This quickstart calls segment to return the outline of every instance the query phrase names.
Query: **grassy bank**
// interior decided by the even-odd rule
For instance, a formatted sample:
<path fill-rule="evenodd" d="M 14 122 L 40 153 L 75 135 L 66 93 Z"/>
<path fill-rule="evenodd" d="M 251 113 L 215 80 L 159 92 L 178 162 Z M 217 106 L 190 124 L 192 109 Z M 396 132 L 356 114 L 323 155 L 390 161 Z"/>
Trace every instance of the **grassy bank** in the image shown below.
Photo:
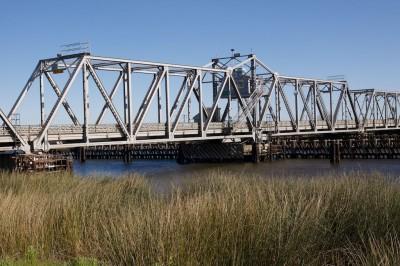
<path fill-rule="evenodd" d="M 0 174 L 0 261 L 0 265 L 27 265 L 32 258 L 36 261 L 66 262 L 72 265 L 121 264 L 152 265 L 214 265 L 218 264 L 251 265 L 294 265 L 305 264 L 310 265 L 333 264 L 395 265 L 400 263 L 400 186 L 396 181 L 377 176 L 353 176 L 318 179 L 262 179 L 254 177 L 244 177 L 216 172 L 173 190 L 170 194 L 161 196 L 154 193 L 143 178 L 132 176 L 116 180 L 106 179 L 82 179 L 64 174 L 48 175 L 20 175 Z"/>

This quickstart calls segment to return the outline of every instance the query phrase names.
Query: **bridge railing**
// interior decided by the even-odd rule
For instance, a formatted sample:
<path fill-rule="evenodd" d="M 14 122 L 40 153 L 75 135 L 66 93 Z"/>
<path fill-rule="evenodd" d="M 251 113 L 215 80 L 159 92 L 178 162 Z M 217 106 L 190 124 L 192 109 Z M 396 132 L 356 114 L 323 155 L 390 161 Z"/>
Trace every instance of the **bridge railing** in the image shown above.
<path fill-rule="evenodd" d="M 239 55 L 223 58 L 216 58 L 206 67 L 191 66 L 95 56 L 85 53 L 40 60 L 34 70 L 7 116 L 0 112 L 4 125 L 0 130 L 0 146 L 14 149 L 21 147 L 35 151 L 67 147 L 78 147 L 84 145 L 100 145 L 104 143 L 133 144 L 148 141 L 160 142 L 205 140 L 214 139 L 255 139 L 255 132 L 261 131 L 267 134 L 316 134 L 320 132 L 382 130 L 398 128 L 400 119 L 400 99 L 398 93 L 369 90 L 351 91 L 346 81 L 325 80 L 279 75 L 252 54 L 243 56 Z M 39 105 L 40 121 L 32 121 L 37 125 L 12 125 L 11 119 L 34 88 L 34 83 L 41 96 Z M 103 101 L 95 123 L 88 121 L 94 117 L 92 106 L 99 103 L 89 103 L 89 92 L 97 91 Z M 83 97 L 81 108 L 75 109 L 71 103 L 71 90 L 79 90 Z M 61 108 L 65 109 L 67 116 L 71 121 L 68 125 L 55 125 L 55 118 Z M 46 95 L 55 92 L 56 98 L 55 104 L 47 106 Z M 111 123 L 103 123 L 104 114 L 109 111 L 114 119 Z M 115 96 L 120 88 L 122 92 L 123 103 L 118 104 Z M 108 89 L 104 81 L 108 75 L 111 85 Z M 44 90 L 45 84 L 49 85 L 50 90 Z M 133 82 L 133 76 L 142 80 Z M 115 80 L 111 80 L 110 73 L 114 75 Z M 76 114 L 84 111 L 82 116 Z"/>

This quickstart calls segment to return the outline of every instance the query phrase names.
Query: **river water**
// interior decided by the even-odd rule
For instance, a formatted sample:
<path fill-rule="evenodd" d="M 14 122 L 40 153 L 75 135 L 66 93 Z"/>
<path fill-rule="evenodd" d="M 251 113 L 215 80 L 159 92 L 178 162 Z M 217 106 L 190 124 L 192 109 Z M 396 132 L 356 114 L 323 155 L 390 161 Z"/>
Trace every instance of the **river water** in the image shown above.
<path fill-rule="evenodd" d="M 337 165 L 332 165 L 329 160 L 317 159 L 311 159 L 303 160 L 297 159 L 268 162 L 262 162 L 257 164 L 241 162 L 229 163 L 202 163 L 181 165 L 177 164 L 175 160 L 137 160 L 130 163 L 125 163 L 120 160 L 89 160 L 84 163 L 78 161 L 74 161 L 73 168 L 74 173 L 80 176 L 96 176 L 117 178 L 120 176 L 130 174 L 138 174 L 143 176 L 159 190 L 167 189 L 174 185 L 178 185 L 183 182 L 192 178 L 217 171 L 231 172 L 237 175 L 249 176 L 248 175 L 268 177 L 289 177 L 293 176 L 298 177 L 322 177 L 336 175 L 343 175 L 347 173 L 379 173 L 386 176 L 400 177 L 400 160 L 343 160 Z"/>

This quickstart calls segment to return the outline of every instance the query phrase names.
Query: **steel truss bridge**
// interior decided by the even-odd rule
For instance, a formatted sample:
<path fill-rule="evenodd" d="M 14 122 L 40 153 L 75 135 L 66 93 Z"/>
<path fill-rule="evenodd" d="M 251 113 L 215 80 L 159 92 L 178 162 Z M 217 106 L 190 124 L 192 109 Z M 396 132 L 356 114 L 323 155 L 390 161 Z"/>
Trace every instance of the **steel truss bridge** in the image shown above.
<path fill-rule="evenodd" d="M 273 71 L 253 54 L 243 56 L 236 54 L 230 57 L 213 59 L 208 65 L 200 67 L 94 56 L 88 53 L 81 53 L 40 60 L 8 113 L 0 112 L 3 125 L 0 129 L 0 151 L 21 150 L 31 152 L 80 147 L 186 141 L 221 140 L 225 142 L 239 142 L 243 141 L 266 142 L 271 137 L 278 136 L 359 133 L 371 131 L 399 130 L 400 102 L 399 93 L 373 90 L 350 90 L 347 81 L 313 79 L 285 76 Z M 18 124 L 12 120 L 25 100 L 31 97 L 30 92 L 37 89 L 40 95 L 36 110 L 40 113 L 36 123 L 28 125 Z M 56 123 L 54 117 L 64 108 L 68 122 Z M 98 93 L 103 102 L 88 102 L 92 93 Z M 50 92 L 56 96 L 55 102 L 50 104 L 45 99 Z M 111 86 L 106 86 L 104 81 L 112 79 L 108 73 L 112 73 L 114 79 Z M 73 91 L 80 93 L 80 98 L 68 97 Z M 106 112 L 111 113 L 112 121 L 105 122 Z M 123 95 L 119 103 L 115 97 L 119 90 Z M 98 114 L 93 111 L 93 106 L 100 107 Z M 72 105 L 80 100 L 79 109 Z"/>

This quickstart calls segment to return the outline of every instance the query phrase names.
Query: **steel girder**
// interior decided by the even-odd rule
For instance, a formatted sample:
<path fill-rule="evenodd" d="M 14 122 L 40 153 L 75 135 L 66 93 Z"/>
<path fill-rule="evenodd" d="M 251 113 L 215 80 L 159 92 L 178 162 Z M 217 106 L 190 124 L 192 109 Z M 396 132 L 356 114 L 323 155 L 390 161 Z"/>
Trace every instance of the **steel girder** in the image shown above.
<path fill-rule="evenodd" d="M 16 144 L 11 147 L 14 149 L 20 149 L 29 152 L 30 150 L 28 143 L 25 140 L 18 132 L 16 128 L 10 121 L 6 116 L 2 110 L 0 108 L 0 119 L 4 122 L 5 126 L 8 130 L 12 137 L 13 141 Z"/>
<path fill-rule="evenodd" d="M 351 91 L 357 114 L 360 118 L 363 128 L 368 129 L 377 129 L 375 128 L 387 129 L 398 128 L 400 116 L 399 112 L 400 104 L 400 93 L 396 92 L 378 91 L 374 89 L 368 89 L 364 90 L 355 90 Z"/>
<path fill-rule="evenodd" d="M 243 110 L 248 109 L 246 113 L 251 113 L 253 117 L 253 121 L 257 121 L 254 128 L 270 134 L 280 134 L 283 128 L 284 133 L 300 134 L 307 132 L 333 132 L 336 130 L 349 130 L 360 129 L 358 117 L 355 112 L 355 107 L 346 81 L 334 81 L 302 78 L 283 76 L 274 72 L 253 55 L 247 55 L 245 60 L 241 61 L 238 57 L 230 57 L 219 59 L 213 59 L 213 66 L 225 69 L 231 69 L 246 68 L 247 73 L 251 78 L 250 82 L 254 83 L 250 88 L 250 95 L 246 100 L 246 106 Z M 341 121 L 340 126 L 336 121 Z"/>
<path fill-rule="evenodd" d="M 217 139 L 231 141 L 247 139 L 264 140 L 270 135 L 291 135 L 362 131 L 372 129 L 382 129 L 397 128 L 399 123 L 398 107 L 400 100 L 397 93 L 380 92 L 373 90 L 350 91 L 346 81 L 323 80 L 284 76 L 273 71 L 252 54 L 243 56 L 235 55 L 230 57 L 213 59 L 211 63 L 203 67 L 160 63 L 93 56 L 87 53 L 83 53 L 40 60 L 7 116 L 0 112 L 1 118 L 9 133 L 0 134 L 0 144 L 13 150 L 17 144 L 26 150 L 29 146 L 32 151 L 111 144 L 126 144 Z M 16 113 L 26 97 L 36 79 L 39 79 L 40 99 L 40 124 L 39 128 L 27 133 L 25 127 L 17 128 L 10 122 L 12 115 Z M 73 124 L 70 131 L 65 130 L 55 136 L 53 120 L 62 105 Z M 80 120 L 78 113 L 66 99 L 72 89 L 82 91 L 82 103 L 83 115 Z M 94 90 L 98 91 L 103 101 L 99 115 L 93 116 L 89 103 L 89 94 Z M 46 118 L 44 84 L 45 80 L 49 83 L 57 98 Z M 117 76 L 109 90 L 105 84 L 103 74 L 107 72 L 116 72 Z M 144 88 L 132 79 L 143 75 L 151 77 L 151 83 Z M 116 103 L 115 97 L 121 84 L 123 85 L 123 106 Z M 106 111 L 111 113 L 115 124 L 107 124 L 107 131 L 103 122 Z M 66 75 L 63 86 L 59 86 L 53 76 L 60 73 Z M 144 91 L 144 95 L 134 109 L 134 104 L 140 91 Z M 76 80 L 81 72 L 82 84 L 77 86 Z M 91 124 L 90 117 L 96 117 L 95 121 Z M 157 108 L 152 110 L 154 102 Z"/>

